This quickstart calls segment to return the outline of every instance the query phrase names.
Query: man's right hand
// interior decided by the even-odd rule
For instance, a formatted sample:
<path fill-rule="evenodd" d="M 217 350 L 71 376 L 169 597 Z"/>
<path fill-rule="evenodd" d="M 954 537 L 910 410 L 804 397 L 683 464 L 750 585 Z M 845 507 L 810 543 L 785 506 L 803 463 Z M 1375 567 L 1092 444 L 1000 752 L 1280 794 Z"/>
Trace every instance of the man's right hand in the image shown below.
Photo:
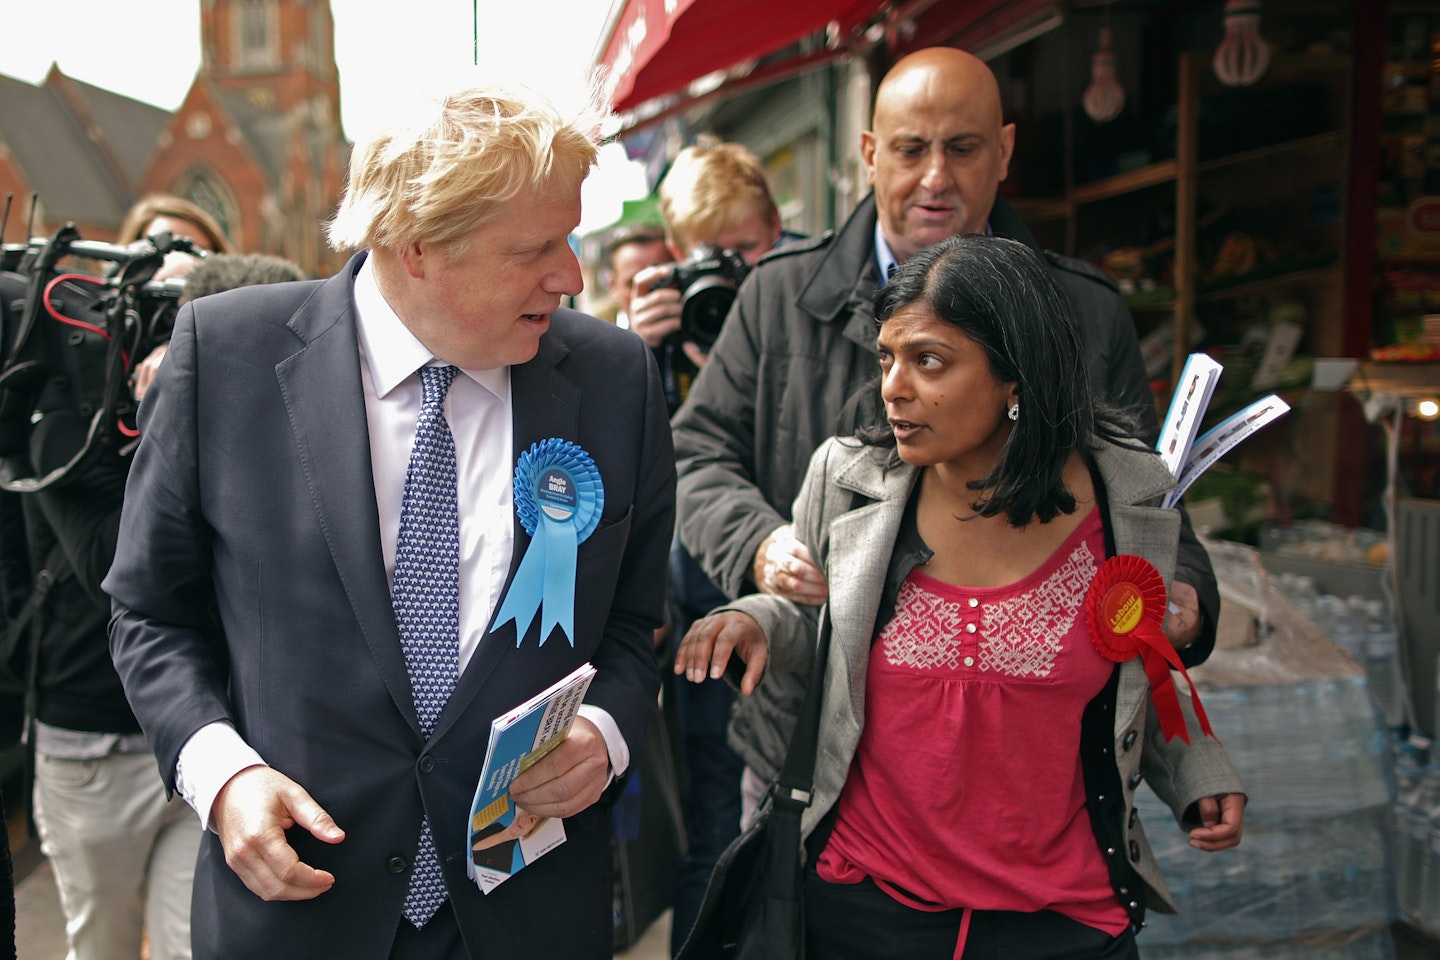
<path fill-rule="evenodd" d="M 798 603 L 817 606 L 825 603 L 828 595 L 828 582 L 812 558 L 807 547 L 795 537 L 793 525 L 787 524 L 776 529 L 761 542 L 752 566 L 752 578 L 760 592 L 781 596 Z"/>
<path fill-rule="evenodd" d="M 669 337 L 680 330 L 681 323 L 681 291 L 669 288 L 651 289 L 652 285 L 668 277 L 673 269 L 673 265 L 663 264 L 642 269 L 634 278 L 633 293 L 628 314 L 630 329 L 641 337 L 652 348 L 658 347 Z"/>
<path fill-rule="evenodd" d="M 283 831 L 298 824 L 323 842 L 334 844 L 343 840 L 345 835 L 328 814 L 303 788 L 286 776 L 266 766 L 250 766 L 234 775 L 218 793 L 211 810 L 211 820 L 224 850 L 227 864 L 253 893 L 265 901 L 313 899 L 331 888 L 336 880 L 332 873 L 303 864 Z"/>

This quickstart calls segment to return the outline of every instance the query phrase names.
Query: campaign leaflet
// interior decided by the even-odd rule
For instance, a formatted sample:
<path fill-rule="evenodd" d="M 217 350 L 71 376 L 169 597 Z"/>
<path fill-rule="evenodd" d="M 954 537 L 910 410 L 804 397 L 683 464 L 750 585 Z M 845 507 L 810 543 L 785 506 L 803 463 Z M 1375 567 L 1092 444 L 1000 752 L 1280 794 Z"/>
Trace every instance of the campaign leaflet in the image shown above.
<path fill-rule="evenodd" d="M 486 757 L 472 803 L 468 832 L 471 853 L 467 861 L 467 875 L 487 894 L 519 870 L 565 841 L 564 822 L 557 818 L 541 818 L 515 807 L 508 793 L 509 783 L 565 739 L 596 671 L 588 662 L 542 692 L 492 721 Z"/>

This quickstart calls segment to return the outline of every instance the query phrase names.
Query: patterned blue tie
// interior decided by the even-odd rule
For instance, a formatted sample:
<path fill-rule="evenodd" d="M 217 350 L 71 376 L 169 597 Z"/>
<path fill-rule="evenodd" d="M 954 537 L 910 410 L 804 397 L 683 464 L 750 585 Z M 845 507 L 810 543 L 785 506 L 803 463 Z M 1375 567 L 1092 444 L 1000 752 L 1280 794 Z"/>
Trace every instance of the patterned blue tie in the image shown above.
<path fill-rule="evenodd" d="M 423 399 L 406 476 L 396 554 L 392 599 L 421 731 L 428 738 L 458 679 L 459 593 L 459 542 L 455 448 L 442 404 L 458 370 L 453 366 L 427 366 L 421 369 Z M 419 845 L 402 914 L 416 927 L 422 928 L 448 896 L 427 817 L 422 821 Z"/>

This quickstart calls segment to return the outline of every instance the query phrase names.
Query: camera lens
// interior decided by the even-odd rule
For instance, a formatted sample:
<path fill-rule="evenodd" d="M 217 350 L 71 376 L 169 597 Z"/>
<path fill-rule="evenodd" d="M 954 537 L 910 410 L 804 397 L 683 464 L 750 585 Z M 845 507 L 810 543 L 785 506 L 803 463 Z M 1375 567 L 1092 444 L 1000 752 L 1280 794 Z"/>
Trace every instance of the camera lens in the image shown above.
<path fill-rule="evenodd" d="M 682 306 L 681 331 L 684 339 L 694 343 L 701 350 L 708 353 L 719 333 L 736 295 L 736 286 L 725 278 L 713 274 L 699 279 L 686 291 Z"/>

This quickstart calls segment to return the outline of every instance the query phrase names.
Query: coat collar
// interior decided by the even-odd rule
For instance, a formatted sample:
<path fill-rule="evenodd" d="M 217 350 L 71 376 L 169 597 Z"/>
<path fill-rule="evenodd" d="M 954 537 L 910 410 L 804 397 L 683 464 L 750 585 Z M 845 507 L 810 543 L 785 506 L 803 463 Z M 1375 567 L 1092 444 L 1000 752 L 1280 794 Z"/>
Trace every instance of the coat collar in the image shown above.
<path fill-rule="evenodd" d="M 873 303 L 879 284 L 879 269 L 876 259 L 874 234 L 878 216 L 875 196 L 873 191 L 858 204 L 824 249 L 823 255 L 801 289 L 797 302 L 801 309 L 821 322 L 832 323 L 849 316 L 845 335 L 868 349 L 874 342 Z M 1021 241 L 1039 253 L 1041 249 L 1026 225 L 1004 197 L 997 195 L 989 217 L 994 235 Z"/>

